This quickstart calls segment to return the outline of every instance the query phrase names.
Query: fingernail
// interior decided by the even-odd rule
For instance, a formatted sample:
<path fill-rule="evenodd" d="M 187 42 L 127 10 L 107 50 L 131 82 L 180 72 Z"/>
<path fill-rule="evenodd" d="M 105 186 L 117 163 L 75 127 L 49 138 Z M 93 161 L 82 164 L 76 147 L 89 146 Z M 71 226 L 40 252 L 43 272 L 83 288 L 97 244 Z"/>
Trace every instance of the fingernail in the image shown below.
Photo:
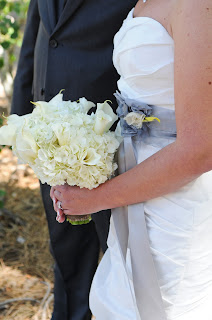
<path fill-rule="evenodd" d="M 61 217 L 62 216 L 58 213 L 57 212 L 56 221 L 60 223 L 61 223 L 60 219 Z"/>
<path fill-rule="evenodd" d="M 60 218 L 56 217 L 56 221 L 59 223 L 63 223 L 58 219 Z"/>

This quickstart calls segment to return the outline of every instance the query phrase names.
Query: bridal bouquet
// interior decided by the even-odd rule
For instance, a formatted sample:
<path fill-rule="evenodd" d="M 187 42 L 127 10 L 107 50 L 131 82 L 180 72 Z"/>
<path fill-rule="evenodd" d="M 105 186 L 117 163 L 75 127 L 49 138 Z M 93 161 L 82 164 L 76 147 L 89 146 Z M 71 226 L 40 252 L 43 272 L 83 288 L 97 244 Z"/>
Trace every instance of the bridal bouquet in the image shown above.
<path fill-rule="evenodd" d="M 87 113 L 95 104 L 83 98 L 73 102 L 69 101 L 63 101 L 63 96 L 61 92 L 48 102 L 40 101 L 34 103 L 35 107 L 32 113 L 22 116 L 12 115 L 7 118 L 7 125 L 0 128 L 0 145 L 11 145 L 14 153 L 23 163 L 28 163 L 34 171 L 42 183 L 48 183 L 50 186 L 67 184 L 84 188 L 92 189 L 97 187 L 111 177 L 118 166 L 114 161 L 114 155 L 120 144 L 120 140 L 114 132 L 108 130 L 118 118 L 106 100 L 103 104 L 98 102 L 96 112 L 89 115 Z M 79 223 L 72 222 L 74 224 L 82 224 L 81 219 Z"/>

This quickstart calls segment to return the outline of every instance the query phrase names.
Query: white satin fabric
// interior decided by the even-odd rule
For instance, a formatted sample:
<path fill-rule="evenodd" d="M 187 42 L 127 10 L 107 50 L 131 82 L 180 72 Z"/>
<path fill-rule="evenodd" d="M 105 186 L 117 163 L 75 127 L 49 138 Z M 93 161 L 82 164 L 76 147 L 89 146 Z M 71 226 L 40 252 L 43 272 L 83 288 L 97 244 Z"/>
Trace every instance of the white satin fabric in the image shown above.
<path fill-rule="evenodd" d="M 211 186 L 212 178 L 212 172 L 208 172 L 176 192 L 144 203 L 145 216 L 151 251 L 153 258 L 166 314 L 168 320 L 212 320 L 212 190 Z M 164 27 L 157 21 L 147 17 L 133 18 L 133 11 L 131 11 L 114 39 L 114 64 L 120 75 L 118 86 L 122 96 L 170 109 L 174 109 L 174 42 Z M 131 271 L 130 248 L 128 250 L 127 260 L 128 276 L 126 275 L 120 254 L 119 246 L 115 234 L 113 220 L 112 218 L 108 240 L 108 248 L 97 270 L 92 284 L 90 296 L 90 307 L 97 320 L 155 320 L 153 319 L 140 319 L 136 305 Z M 141 141 L 135 141 L 134 146 L 138 164 L 162 148 L 155 143 L 147 144 Z M 173 141 L 163 137 L 165 146 Z M 136 249 L 139 256 L 139 242 Z"/>

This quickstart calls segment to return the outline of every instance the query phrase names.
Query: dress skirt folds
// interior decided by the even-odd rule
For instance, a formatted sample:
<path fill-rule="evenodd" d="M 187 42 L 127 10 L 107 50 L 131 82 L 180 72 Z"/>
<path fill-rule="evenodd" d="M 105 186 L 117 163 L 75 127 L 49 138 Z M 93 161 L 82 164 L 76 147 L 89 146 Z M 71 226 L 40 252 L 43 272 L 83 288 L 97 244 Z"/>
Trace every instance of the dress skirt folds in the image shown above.
<path fill-rule="evenodd" d="M 209 301 L 212 297 L 212 231 L 212 195 L 208 188 L 212 178 L 212 172 L 203 175 L 178 191 L 150 201 L 125 207 L 113 209 L 112 213 L 110 230 L 108 240 L 108 249 L 100 264 L 93 281 L 90 297 L 91 308 L 97 320 L 169 320 L 173 319 L 186 320 L 198 320 L 197 314 L 205 316 L 201 319 L 208 320 L 212 318 L 212 312 Z M 153 122 L 143 134 L 132 137 L 126 136 L 119 150 L 118 159 L 120 174 L 133 167 L 175 140 L 176 132 L 176 127 L 173 123 L 175 111 L 153 107 L 153 115 L 160 119 L 160 125 Z M 165 128 L 170 129 L 172 123 L 172 133 Z"/>

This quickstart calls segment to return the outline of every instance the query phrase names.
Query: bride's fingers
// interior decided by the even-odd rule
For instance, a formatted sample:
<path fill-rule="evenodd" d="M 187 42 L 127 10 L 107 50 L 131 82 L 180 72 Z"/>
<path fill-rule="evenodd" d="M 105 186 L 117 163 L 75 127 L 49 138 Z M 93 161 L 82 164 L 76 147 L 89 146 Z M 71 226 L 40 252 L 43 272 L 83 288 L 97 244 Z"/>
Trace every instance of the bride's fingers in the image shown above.
<path fill-rule="evenodd" d="M 56 213 L 59 209 L 57 203 L 58 202 L 56 198 L 55 201 L 53 197 L 53 206 Z"/>
<path fill-rule="evenodd" d="M 77 215 L 75 213 L 71 213 L 70 210 L 63 210 L 64 214 L 67 215 Z"/>
<path fill-rule="evenodd" d="M 62 201 L 63 197 L 62 198 L 62 193 L 56 190 L 54 190 L 53 194 L 53 198 L 54 197 L 58 200 Z"/>
<path fill-rule="evenodd" d="M 50 192 L 50 196 L 52 199 L 53 201 L 54 193 L 54 187 L 51 187 Z"/>
<path fill-rule="evenodd" d="M 66 210 L 63 210 L 63 213 L 66 215 L 75 215 L 76 216 L 85 215 L 85 213 L 80 214 L 69 210 L 68 209 L 64 209 Z"/>
<path fill-rule="evenodd" d="M 58 209 L 56 219 L 59 223 L 63 223 L 65 220 L 65 215 L 61 209 Z"/>
<path fill-rule="evenodd" d="M 50 191 L 50 196 L 53 202 L 54 210 L 57 211 L 56 205 L 57 201 L 57 199 L 54 195 L 54 187 L 52 187 Z"/>

